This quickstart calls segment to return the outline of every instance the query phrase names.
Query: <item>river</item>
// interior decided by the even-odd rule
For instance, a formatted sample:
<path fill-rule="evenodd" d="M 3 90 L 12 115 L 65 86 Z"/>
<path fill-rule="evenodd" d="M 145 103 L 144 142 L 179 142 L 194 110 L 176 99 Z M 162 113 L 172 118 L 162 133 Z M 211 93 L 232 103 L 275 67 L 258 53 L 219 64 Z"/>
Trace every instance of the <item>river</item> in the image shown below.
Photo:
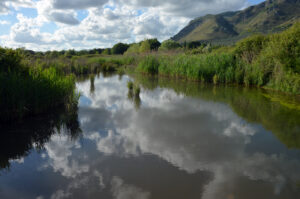
<path fill-rule="evenodd" d="M 2 127 L 0 137 L 0 199 L 59 199 L 63 198 L 144 199 L 201 199 L 272 199 L 276 198 L 289 199 L 300 199 L 300 119 L 299 98 L 286 96 L 254 88 L 247 88 L 231 86 L 209 86 L 194 82 L 137 76 L 99 74 L 95 79 L 83 79 L 77 81 L 77 88 L 81 95 L 78 109 L 69 114 L 59 109 L 38 118 L 32 118 L 23 123 Z M 132 79 L 136 85 L 140 85 L 141 91 L 140 96 L 133 96 L 128 90 L 126 83 Z"/>

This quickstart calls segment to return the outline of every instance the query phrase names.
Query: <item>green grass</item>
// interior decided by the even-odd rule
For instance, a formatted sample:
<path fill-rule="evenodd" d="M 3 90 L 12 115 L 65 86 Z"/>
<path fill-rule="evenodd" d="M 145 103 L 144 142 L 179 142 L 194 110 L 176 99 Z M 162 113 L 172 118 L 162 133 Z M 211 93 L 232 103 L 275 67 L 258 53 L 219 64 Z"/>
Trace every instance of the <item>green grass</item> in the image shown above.
<path fill-rule="evenodd" d="M 141 59 L 135 71 L 153 75 L 159 75 L 198 81 L 207 83 L 222 84 L 238 84 L 248 86 L 255 86 L 268 88 L 288 93 L 296 94 L 300 94 L 300 23 L 296 23 L 293 27 L 279 34 L 275 34 L 266 36 L 260 35 L 255 35 L 239 42 L 235 47 L 214 49 L 210 52 L 197 54 L 189 53 L 173 55 L 155 54 L 151 54 Z"/>
<path fill-rule="evenodd" d="M 26 116 L 39 114 L 56 107 L 63 105 L 69 106 L 77 102 L 77 95 L 75 92 L 75 80 L 74 76 L 63 76 L 58 73 L 56 69 L 52 67 L 44 69 L 40 67 L 28 67 L 24 66 L 19 62 L 15 62 L 16 59 L 12 59 L 12 62 L 9 62 L 9 59 L 14 56 L 18 57 L 17 53 L 10 50 L 1 49 L 0 69 L 0 121 L 7 121 L 15 119 L 20 119 Z M 10 53 L 13 53 L 12 57 Z"/>
<path fill-rule="evenodd" d="M 58 73 L 62 75 L 73 74 L 77 76 L 83 75 L 96 74 L 100 72 L 114 72 L 120 70 L 122 66 L 127 65 L 131 65 L 135 63 L 135 58 L 131 56 L 111 56 L 95 55 L 93 56 L 75 56 L 71 58 L 64 57 L 50 58 L 45 57 L 41 59 L 32 58 L 28 58 L 25 60 L 25 64 L 35 67 L 49 68 L 52 67 L 56 69 Z"/>

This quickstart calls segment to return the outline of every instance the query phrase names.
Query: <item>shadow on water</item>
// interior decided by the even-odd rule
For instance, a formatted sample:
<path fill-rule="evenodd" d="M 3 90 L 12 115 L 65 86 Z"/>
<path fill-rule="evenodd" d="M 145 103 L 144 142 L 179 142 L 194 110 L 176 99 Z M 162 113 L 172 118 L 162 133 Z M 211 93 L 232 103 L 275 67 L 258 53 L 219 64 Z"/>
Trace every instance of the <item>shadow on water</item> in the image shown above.
<path fill-rule="evenodd" d="M 76 139 L 81 133 L 81 131 L 78 120 L 78 115 L 77 113 L 78 109 L 77 105 L 66 110 L 66 108 L 61 108 L 54 110 L 46 115 L 42 115 L 38 117 L 27 119 L 22 122 L 14 124 L 0 124 L 0 130 L 1 128 L 0 137 L 1 135 L 0 144 L 0 169 L 9 169 L 11 160 L 21 159 L 25 156 L 29 155 L 31 150 L 34 148 L 38 150 L 42 150 L 45 144 L 50 140 L 51 136 L 57 133 L 61 134 L 63 132 L 69 135 L 71 139 Z"/>
<path fill-rule="evenodd" d="M 134 78 L 137 83 L 141 85 L 147 90 L 155 90 L 157 87 L 170 89 L 174 90 L 177 94 L 182 94 L 186 96 L 199 98 L 210 101 L 221 102 L 228 104 L 234 111 L 236 113 L 247 121 L 253 123 L 258 123 L 271 132 L 282 142 L 289 148 L 295 148 L 300 149 L 300 101 L 299 96 L 289 96 L 261 89 L 232 86 L 219 86 L 205 85 L 195 82 L 186 82 L 182 80 L 171 79 L 159 77 L 148 77 L 139 75 L 135 75 Z"/>

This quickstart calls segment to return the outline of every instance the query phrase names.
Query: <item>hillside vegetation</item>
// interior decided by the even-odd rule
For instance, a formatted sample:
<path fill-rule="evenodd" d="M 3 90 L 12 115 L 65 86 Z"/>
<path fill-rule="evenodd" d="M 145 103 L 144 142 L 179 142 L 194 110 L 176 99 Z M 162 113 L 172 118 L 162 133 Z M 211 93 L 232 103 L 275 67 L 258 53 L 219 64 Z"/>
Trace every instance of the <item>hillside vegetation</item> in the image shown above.
<path fill-rule="evenodd" d="M 300 94 L 300 22 L 296 24 L 282 33 L 266 35 L 254 35 L 242 40 L 232 47 L 220 47 L 204 53 L 200 46 L 199 54 L 188 53 L 175 56 L 169 55 L 149 55 L 140 61 L 136 70 L 143 73 L 161 75 L 187 79 L 204 82 L 210 82 L 216 84 L 224 83 L 229 84 L 240 84 L 248 86 L 252 85 L 269 88 L 289 93 Z"/>
<path fill-rule="evenodd" d="M 181 43 L 195 41 L 205 41 L 218 44 L 231 44 L 254 33 L 272 33 L 281 31 L 286 29 L 300 19 L 300 0 L 268 0 L 264 2 L 241 11 L 232 12 L 228 12 L 216 15 L 208 15 L 194 19 L 188 25 L 172 38 L 172 39 Z"/>

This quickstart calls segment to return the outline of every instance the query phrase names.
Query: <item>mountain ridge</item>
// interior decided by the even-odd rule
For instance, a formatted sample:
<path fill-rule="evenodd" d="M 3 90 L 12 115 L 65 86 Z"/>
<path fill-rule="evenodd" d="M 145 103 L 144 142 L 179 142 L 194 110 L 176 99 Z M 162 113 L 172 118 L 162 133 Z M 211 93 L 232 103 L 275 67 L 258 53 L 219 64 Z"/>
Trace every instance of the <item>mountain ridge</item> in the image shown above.
<path fill-rule="evenodd" d="M 239 11 L 231 11 L 222 13 L 215 15 L 210 14 L 191 20 L 187 26 L 183 28 L 180 32 L 171 38 L 176 41 L 181 43 L 195 41 L 208 41 L 214 43 L 233 43 L 238 40 L 254 33 L 270 33 L 279 32 L 288 28 L 296 21 L 300 20 L 300 0 L 268 0 L 266 1 Z"/>

